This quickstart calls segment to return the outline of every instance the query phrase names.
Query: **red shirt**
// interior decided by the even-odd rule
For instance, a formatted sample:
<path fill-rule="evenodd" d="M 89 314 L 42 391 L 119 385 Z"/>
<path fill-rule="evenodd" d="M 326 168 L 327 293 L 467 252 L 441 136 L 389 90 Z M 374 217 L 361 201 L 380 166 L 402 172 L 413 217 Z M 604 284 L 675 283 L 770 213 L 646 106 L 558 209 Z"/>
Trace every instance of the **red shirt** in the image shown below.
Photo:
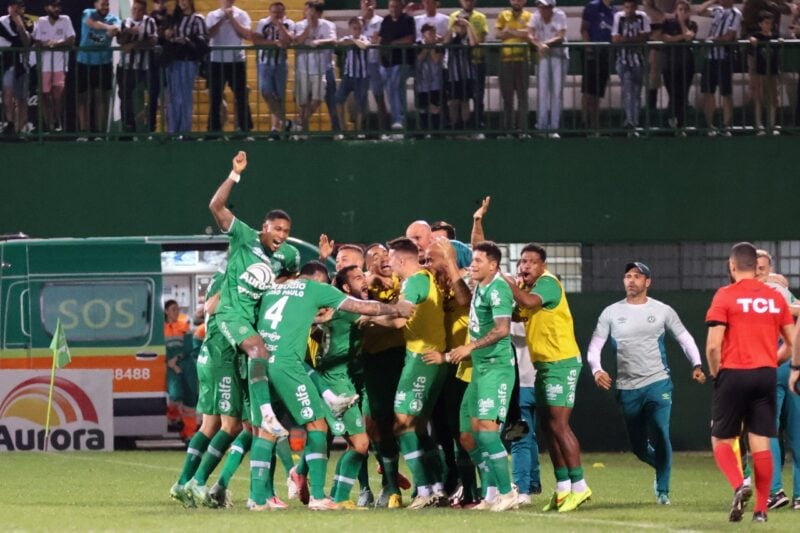
<path fill-rule="evenodd" d="M 720 323 L 726 325 L 722 346 L 721 369 L 748 369 L 777 366 L 777 353 L 779 337 L 782 326 L 794 324 L 793 318 L 783 296 L 767 285 L 754 279 L 745 279 L 738 282 L 721 288 L 716 292 L 706 316 L 706 323 Z"/>

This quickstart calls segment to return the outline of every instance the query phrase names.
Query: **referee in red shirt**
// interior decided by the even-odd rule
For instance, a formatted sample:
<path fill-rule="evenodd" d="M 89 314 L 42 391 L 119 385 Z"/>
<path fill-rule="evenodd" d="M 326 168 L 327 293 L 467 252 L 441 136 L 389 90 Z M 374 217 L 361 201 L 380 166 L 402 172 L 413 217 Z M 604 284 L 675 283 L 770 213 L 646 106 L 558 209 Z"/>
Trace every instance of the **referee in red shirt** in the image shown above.
<path fill-rule="evenodd" d="M 784 298 L 775 290 L 755 279 L 757 256 L 755 245 L 740 242 L 732 247 L 729 259 L 729 271 L 733 283 L 717 290 L 706 316 L 706 322 L 709 328 L 706 349 L 709 370 L 714 379 L 712 402 L 712 445 L 716 462 L 735 492 L 728 519 L 733 522 L 742 520 L 744 508 L 752 493 L 751 487 L 743 485 L 743 475 L 732 445 L 743 429 L 748 432 L 755 474 L 756 500 L 753 522 L 765 522 L 767 518 L 767 503 L 773 470 L 769 438 L 776 436 L 776 368 L 779 357 L 784 360 L 791 354 L 793 338 L 792 333 L 794 321 Z M 783 346 L 778 350 L 779 338 L 783 338 Z"/>

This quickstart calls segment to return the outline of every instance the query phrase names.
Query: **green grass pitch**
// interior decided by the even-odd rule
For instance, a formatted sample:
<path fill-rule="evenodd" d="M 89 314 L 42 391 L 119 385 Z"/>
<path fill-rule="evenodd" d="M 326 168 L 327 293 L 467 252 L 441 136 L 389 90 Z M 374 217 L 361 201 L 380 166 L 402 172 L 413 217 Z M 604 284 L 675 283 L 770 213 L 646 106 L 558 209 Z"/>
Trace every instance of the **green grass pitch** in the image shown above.
<path fill-rule="evenodd" d="M 506 531 L 691 531 L 731 530 L 800 531 L 800 512 L 786 508 L 769 513 L 769 524 L 751 525 L 752 501 L 742 524 L 728 524 L 727 513 L 731 492 L 709 453 L 675 454 L 670 507 L 655 505 L 652 470 L 636 460 L 632 454 L 585 454 L 586 479 L 594 492 L 593 499 L 575 512 L 562 514 L 540 512 L 553 486 L 550 462 L 542 455 L 542 468 L 545 493 L 535 498 L 533 506 L 505 513 L 442 509 L 420 510 L 379 510 L 312 513 L 295 500 L 287 512 L 251 513 L 244 508 L 248 487 L 248 473 L 244 463 L 232 482 L 235 507 L 227 510 L 185 509 L 168 498 L 168 490 L 176 478 L 184 455 L 180 452 L 138 451 L 131 452 L 43 454 L 5 453 L 0 458 L 0 531 L 245 531 L 258 529 L 291 532 L 373 532 Z M 279 465 L 276 480 L 278 494 L 283 497 L 286 492 L 283 469 Z M 371 483 L 375 491 L 380 483 L 371 458 Z"/>

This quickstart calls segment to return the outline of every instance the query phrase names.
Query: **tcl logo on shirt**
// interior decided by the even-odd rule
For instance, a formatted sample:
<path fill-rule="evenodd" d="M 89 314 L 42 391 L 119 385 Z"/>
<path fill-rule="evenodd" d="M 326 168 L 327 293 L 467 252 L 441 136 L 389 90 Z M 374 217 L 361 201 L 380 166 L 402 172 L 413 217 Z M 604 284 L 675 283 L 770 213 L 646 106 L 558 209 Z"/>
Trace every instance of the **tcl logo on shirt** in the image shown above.
<path fill-rule="evenodd" d="M 767 313 L 772 314 L 781 314 L 781 310 L 773 299 L 759 298 L 737 298 L 736 302 L 741 306 L 744 313 L 748 313 L 752 311 L 759 314 L 763 314 Z"/>

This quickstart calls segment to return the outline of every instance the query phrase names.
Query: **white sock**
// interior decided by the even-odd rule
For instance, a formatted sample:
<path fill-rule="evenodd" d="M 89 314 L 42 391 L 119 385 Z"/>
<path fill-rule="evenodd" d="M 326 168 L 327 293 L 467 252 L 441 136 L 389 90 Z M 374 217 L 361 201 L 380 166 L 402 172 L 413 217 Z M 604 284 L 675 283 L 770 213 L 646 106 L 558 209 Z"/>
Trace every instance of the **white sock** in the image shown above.
<path fill-rule="evenodd" d="M 417 489 L 417 494 L 420 496 L 427 497 L 431 495 L 431 487 L 427 485 L 423 486 L 418 486 Z"/>
<path fill-rule="evenodd" d="M 322 396 L 328 405 L 329 403 L 329 405 L 334 402 L 338 399 L 338 396 L 331 391 L 330 389 L 323 391 Z"/>
<path fill-rule="evenodd" d="M 437 494 L 444 493 L 444 487 L 443 483 L 439 482 L 432 484 L 432 490 L 434 494 Z"/>
<path fill-rule="evenodd" d="M 582 479 L 576 482 L 572 483 L 572 491 L 575 492 L 582 492 L 586 490 L 587 489 L 587 485 L 584 479 L 582 477 Z"/>
<path fill-rule="evenodd" d="M 565 492 L 569 492 L 571 489 L 572 485 L 570 480 L 567 480 L 563 481 L 557 481 L 556 488 L 556 492 L 560 494 Z"/>
<path fill-rule="evenodd" d="M 264 404 L 260 405 L 260 410 L 262 417 L 263 418 L 267 419 L 271 418 L 275 419 L 275 414 L 272 408 L 271 404 L 267 403 L 268 404 Z"/>
<path fill-rule="evenodd" d="M 489 486 L 487 488 L 485 500 L 488 503 L 492 503 L 497 497 L 499 493 L 498 490 L 499 489 L 495 486 Z"/>

